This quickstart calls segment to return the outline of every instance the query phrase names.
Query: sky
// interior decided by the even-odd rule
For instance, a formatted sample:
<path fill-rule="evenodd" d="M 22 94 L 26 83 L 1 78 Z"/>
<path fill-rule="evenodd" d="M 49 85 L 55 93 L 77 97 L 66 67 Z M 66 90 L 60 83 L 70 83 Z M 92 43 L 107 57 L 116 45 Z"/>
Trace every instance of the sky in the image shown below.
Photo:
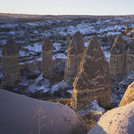
<path fill-rule="evenodd" d="M 134 0 L 0 0 L 0 12 L 5 13 L 16 13 L 31 14 L 50 15 L 129 15 L 133 14 L 134 16 Z"/>

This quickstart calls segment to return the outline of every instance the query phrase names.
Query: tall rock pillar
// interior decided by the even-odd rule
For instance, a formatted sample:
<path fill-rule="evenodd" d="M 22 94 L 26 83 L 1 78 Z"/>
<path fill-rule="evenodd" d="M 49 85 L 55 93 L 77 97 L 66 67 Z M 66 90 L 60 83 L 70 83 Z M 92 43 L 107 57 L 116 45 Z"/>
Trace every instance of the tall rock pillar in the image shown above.
<path fill-rule="evenodd" d="M 44 76 L 51 79 L 53 77 L 52 66 L 52 53 L 53 47 L 51 42 L 49 38 L 45 38 L 44 36 L 42 44 L 42 72 Z"/>
<path fill-rule="evenodd" d="M 7 42 L 7 43 L 4 48 L 2 52 L 2 69 L 3 75 L 2 82 L 3 86 L 8 87 L 13 86 L 18 82 L 19 82 L 21 78 L 20 75 L 20 71 L 18 58 L 19 52 L 17 44 L 15 44 L 13 40 L 10 38 Z"/>

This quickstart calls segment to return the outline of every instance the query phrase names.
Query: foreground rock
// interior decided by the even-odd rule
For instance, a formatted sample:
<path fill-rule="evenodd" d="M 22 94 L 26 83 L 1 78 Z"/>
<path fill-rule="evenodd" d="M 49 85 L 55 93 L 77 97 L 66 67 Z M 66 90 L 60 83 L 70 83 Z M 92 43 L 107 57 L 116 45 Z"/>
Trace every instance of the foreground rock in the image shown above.
<path fill-rule="evenodd" d="M 87 48 L 86 49 L 80 65 L 79 70 L 75 79 L 74 84 L 73 82 L 74 87 L 72 95 L 72 106 L 75 110 L 79 110 L 86 106 L 89 103 L 94 100 L 98 100 L 98 102 L 101 106 L 105 107 L 109 107 L 111 103 L 110 104 L 111 94 L 111 80 L 108 69 L 107 63 L 103 52 L 101 49 L 96 37 L 93 37 L 90 41 Z"/>
<path fill-rule="evenodd" d="M 123 106 L 132 102 L 133 100 L 134 102 L 134 82 L 132 83 L 130 84 L 132 85 L 129 85 L 121 101 L 119 106 Z"/>
<path fill-rule="evenodd" d="M 134 126 L 133 128 L 134 120 L 134 102 L 131 103 L 122 107 L 116 108 L 111 110 L 107 112 L 102 116 L 98 122 L 88 133 L 89 134 L 133 134 L 134 132 Z"/>
<path fill-rule="evenodd" d="M 36 100 L 25 96 L 16 94 L 8 91 L 2 90 L 0 90 L 0 134 L 45 134 L 43 133 L 50 134 L 85 134 L 86 132 L 85 126 L 83 125 L 83 121 L 77 115 L 74 111 L 67 106 L 61 105 L 63 104 L 49 102 L 45 101 Z"/>

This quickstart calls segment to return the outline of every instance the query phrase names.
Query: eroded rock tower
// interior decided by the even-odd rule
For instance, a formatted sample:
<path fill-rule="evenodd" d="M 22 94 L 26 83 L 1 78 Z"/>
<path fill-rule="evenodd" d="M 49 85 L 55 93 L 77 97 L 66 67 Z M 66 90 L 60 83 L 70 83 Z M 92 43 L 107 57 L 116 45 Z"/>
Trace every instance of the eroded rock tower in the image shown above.
<path fill-rule="evenodd" d="M 52 66 L 52 53 L 53 47 L 51 42 L 49 38 L 45 38 L 44 36 L 42 44 L 42 72 L 44 76 L 51 79 L 53 77 Z"/>
<path fill-rule="evenodd" d="M 72 83 L 76 75 L 81 61 L 85 48 L 83 38 L 80 32 L 78 30 L 74 36 L 68 48 L 67 57 L 65 68 L 65 72 L 64 79 L 67 80 L 72 80 Z"/>
<path fill-rule="evenodd" d="M 21 78 L 20 75 L 20 71 L 18 58 L 19 52 L 17 44 L 16 45 L 11 37 L 7 42 L 7 43 L 4 48 L 2 52 L 2 70 L 3 74 L 2 83 L 4 87 L 9 87 L 13 86 L 18 82 L 19 82 Z"/>
<path fill-rule="evenodd" d="M 98 100 L 99 104 L 100 104 L 105 107 L 109 107 L 111 103 L 111 80 L 108 69 L 107 63 L 104 55 L 103 52 L 100 47 L 96 37 L 93 37 L 90 41 L 84 53 L 77 75 L 73 84 L 74 87 L 72 95 L 72 106 L 75 110 L 79 110 L 81 109 L 92 101 L 94 100 Z"/>

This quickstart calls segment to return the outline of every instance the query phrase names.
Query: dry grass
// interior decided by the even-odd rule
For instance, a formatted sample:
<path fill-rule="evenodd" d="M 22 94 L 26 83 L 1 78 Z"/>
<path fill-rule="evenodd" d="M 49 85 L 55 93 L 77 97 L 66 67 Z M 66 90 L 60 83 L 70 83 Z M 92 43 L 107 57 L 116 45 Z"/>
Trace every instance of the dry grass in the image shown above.
<path fill-rule="evenodd" d="M 71 102 L 71 98 L 66 98 L 68 99 L 60 99 L 52 100 L 52 102 L 58 102 L 64 105 L 69 105 L 70 107 Z"/>

